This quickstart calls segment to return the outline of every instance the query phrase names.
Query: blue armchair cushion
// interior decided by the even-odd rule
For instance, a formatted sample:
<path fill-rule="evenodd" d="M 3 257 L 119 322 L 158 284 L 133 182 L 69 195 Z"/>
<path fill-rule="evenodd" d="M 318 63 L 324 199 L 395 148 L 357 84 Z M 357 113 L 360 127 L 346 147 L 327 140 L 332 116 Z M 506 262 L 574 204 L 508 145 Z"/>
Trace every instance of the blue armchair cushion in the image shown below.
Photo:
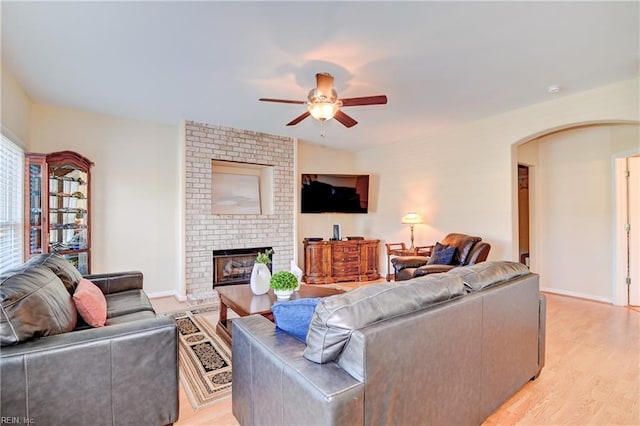
<path fill-rule="evenodd" d="M 443 265 L 447 265 L 451 264 L 456 253 L 456 247 L 445 246 L 439 243 L 436 243 L 434 250 L 427 264 L 431 265 L 436 264 Z"/>
<path fill-rule="evenodd" d="M 320 298 L 302 298 L 283 302 L 278 302 L 272 306 L 272 311 L 276 326 L 287 333 L 305 342 L 310 322 Z"/>

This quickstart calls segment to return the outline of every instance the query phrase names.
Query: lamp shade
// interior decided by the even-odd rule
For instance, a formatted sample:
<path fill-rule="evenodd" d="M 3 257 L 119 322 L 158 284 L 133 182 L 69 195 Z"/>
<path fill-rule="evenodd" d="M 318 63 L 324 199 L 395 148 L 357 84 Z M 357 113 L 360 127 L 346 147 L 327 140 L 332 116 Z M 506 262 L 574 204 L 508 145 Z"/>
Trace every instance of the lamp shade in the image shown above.
<path fill-rule="evenodd" d="M 308 110 L 314 119 L 321 121 L 324 121 L 332 119 L 337 111 L 338 107 L 335 103 L 325 102 L 320 103 L 314 103 L 308 105 Z"/>
<path fill-rule="evenodd" d="M 419 214 L 411 212 L 409 213 L 408 213 L 402 217 L 401 222 L 403 224 L 420 224 L 424 223 L 422 218 Z"/>

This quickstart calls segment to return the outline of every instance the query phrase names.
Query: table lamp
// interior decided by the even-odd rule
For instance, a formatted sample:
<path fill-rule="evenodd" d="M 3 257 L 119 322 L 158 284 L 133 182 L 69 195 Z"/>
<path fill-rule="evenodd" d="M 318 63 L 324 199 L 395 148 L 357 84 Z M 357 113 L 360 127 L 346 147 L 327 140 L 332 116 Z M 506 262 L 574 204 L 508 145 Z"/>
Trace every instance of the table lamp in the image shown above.
<path fill-rule="evenodd" d="M 401 224 L 409 224 L 411 233 L 411 241 L 410 250 L 414 250 L 414 224 L 420 224 L 424 223 L 422 217 L 416 213 L 410 212 L 403 216 L 401 220 Z"/>

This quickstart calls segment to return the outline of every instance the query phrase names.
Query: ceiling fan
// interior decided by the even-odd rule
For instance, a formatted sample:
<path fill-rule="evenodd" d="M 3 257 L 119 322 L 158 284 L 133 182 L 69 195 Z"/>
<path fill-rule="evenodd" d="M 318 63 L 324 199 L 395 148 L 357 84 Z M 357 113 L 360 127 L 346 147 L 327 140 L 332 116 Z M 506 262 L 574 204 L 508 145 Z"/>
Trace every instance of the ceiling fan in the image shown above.
<path fill-rule="evenodd" d="M 348 128 L 352 127 L 358 123 L 350 116 L 340 110 L 341 107 L 386 104 L 388 98 L 384 95 L 339 99 L 336 92 L 333 87 L 334 77 L 327 73 L 316 73 L 317 86 L 309 92 L 307 101 L 288 100 L 268 98 L 260 98 L 259 101 L 274 102 L 296 104 L 307 104 L 307 111 L 288 123 L 287 126 L 292 126 L 299 123 L 310 115 L 314 118 L 322 122 L 335 118 L 339 122 Z"/>

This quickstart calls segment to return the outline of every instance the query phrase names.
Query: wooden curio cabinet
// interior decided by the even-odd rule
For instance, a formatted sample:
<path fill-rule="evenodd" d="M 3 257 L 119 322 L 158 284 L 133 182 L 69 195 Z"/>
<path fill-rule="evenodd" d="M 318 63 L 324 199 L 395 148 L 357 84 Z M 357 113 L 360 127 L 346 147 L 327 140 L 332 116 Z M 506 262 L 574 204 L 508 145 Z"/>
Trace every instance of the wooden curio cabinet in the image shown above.
<path fill-rule="evenodd" d="M 90 182 L 90 170 L 94 163 L 73 151 L 63 151 L 48 154 L 29 153 L 25 155 L 26 161 L 25 198 L 25 258 L 42 253 L 55 252 L 65 257 L 83 274 L 91 273 Z"/>
<path fill-rule="evenodd" d="M 304 240 L 305 275 L 302 280 L 308 284 L 325 284 L 343 281 L 366 281 L 375 280 L 380 277 L 378 268 L 379 260 L 379 240 L 322 241 L 312 241 Z"/>

